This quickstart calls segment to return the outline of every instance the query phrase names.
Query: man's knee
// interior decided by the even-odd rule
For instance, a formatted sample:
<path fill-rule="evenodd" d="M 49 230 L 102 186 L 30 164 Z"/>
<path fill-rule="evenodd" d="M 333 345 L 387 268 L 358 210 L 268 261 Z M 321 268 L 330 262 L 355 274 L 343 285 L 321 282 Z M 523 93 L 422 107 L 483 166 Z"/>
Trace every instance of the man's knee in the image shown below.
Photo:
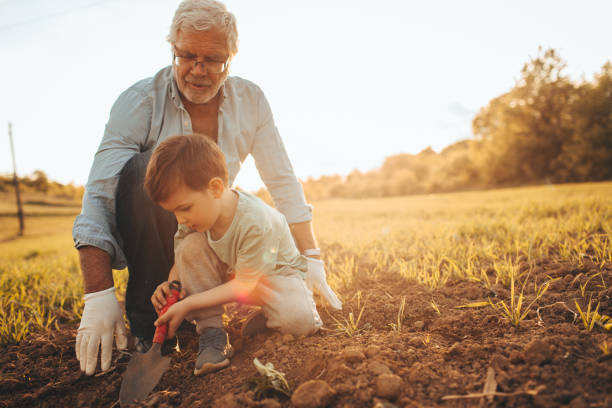
<path fill-rule="evenodd" d="M 126 184 L 138 182 L 142 183 L 144 181 L 144 177 L 148 163 L 152 154 L 152 150 L 148 150 L 148 151 L 137 153 L 128 160 L 125 164 L 120 173 L 120 180 L 124 180 Z"/>
<path fill-rule="evenodd" d="M 146 172 L 146 168 L 151 155 L 151 151 L 141 153 L 138 153 L 128 160 L 120 172 L 115 196 L 116 200 L 116 214 L 119 227 L 123 223 L 124 219 L 134 217 L 138 218 L 139 213 L 147 213 L 149 212 L 138 210 L 143 208 L 153 206 L 143 189 L 144 179 Z"/>
<path fill-rule="evenodd" d="M 281 326 L 279 329 L 282 333 L 291 334 L 297 337 L 304 336 L 308 336 L 315 333 L 320 326 L 318 326 L 312 313 L 297 313 L 290 316 L 288 315 L 281 319 Z"/>
<path fill-rule="evenodd" d="M 291 334 L 297 337 L 310 335 L 316 332 L 322 326 L 316 307 L 311 299 L 304 298 L 302 299 L 293 299 L 280 309 L 280 314 L 278 318 L 279 327 L 277 329 L 284 333 Z"/>

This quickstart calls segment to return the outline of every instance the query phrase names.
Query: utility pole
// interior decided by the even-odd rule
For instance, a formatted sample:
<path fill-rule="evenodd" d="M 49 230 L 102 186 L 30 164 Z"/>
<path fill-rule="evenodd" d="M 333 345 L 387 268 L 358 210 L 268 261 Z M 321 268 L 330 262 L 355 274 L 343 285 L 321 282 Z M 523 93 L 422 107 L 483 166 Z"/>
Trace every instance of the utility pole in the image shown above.
<path fill-rule="evenodd" d="M 8 126 L 8 130 L 10 142 L 12 157 L 13 161 L 14 175 L 13 180 L 16 196 L 17 205 L 18 209 L 17 213 L 19 220 L 19 225 L 20 227 L 19 232 L 19 236 L 22 236 L 24 231 L 24 219 L 22 207 L 21 203 L 19 185 L 19 181 L 17 176 L 16 163 L 14 149 L 12 134 L 12 125 L 9 121 Z"/>

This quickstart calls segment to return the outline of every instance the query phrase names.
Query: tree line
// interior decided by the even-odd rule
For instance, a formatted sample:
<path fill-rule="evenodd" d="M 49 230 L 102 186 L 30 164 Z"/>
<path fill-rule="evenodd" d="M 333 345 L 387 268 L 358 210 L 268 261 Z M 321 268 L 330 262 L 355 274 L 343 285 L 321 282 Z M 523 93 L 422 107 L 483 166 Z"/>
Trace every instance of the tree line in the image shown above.
<path fill-rule="evenodd" d="M 302 182 L 307 199 L 312 200 L 338 197 L 349 198 L 382 197 L 503 187 L 530 184 L 599 181 L 612 179 L 612 64 L 608 61 L 591 80 L 582 79 L 575 81 L 565 74 L 566 63 L 555 50 L 539 48 L 537 56 L 525 63 L 513 88 L 492 100 L 477 113 L 472 122 L 473 137 L 453 144 L 438 153 L 429 147 L 417 154 L 400 154 L 387 157 L 380 168 L 366 172 L 354 171 L 347 176 L 324 176 Z"/>
<path fill-rule="evenodd" d="M 18 178 L 20 191 L 23 193 L 37 193 L 52 197 L 74 200 L 81 200 L 84 192 L 84 186 L 79 186 L 72 184 L 62 184 L 58 182 L 50 180 L 44 171 L 40 170 L 36 170 L 31 174 Z M 0 175 L 0 193 L 7 193 L 14 194 L 14 182 L 13 175 Z"/>

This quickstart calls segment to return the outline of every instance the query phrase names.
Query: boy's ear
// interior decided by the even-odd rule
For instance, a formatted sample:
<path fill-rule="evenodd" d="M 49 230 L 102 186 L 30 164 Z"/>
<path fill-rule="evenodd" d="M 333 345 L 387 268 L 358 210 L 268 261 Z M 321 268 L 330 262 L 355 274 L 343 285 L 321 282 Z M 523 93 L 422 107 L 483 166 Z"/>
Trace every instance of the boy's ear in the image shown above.
<path fill-rule="evenodd" d="M 212 191 L 215 198 L 220 198 L 222 195 L 225 189 L 225 187 L 224 183 L 222 179 L 218 177 L 214 177 L 209 181 L 208 188 L 211 192 Z"/>

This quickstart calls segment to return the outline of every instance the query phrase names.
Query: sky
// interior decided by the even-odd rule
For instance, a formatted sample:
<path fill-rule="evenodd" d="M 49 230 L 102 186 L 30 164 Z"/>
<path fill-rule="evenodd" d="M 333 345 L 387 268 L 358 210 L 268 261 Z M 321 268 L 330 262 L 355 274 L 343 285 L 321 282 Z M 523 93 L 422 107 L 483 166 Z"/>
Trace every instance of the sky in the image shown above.
<path fill-rule="evenodd" d="M 574 79 L 591 78 L 612 55 L 612 1 L 471 1 L 314 0 L 304 1 L 269 0 L 228 0 L 224 2 L 237 18 L 240 50 L 231 65 L 231 73 L 258 83 L 267 97 L 298 179 L 335 174 L 345 175 L 354 170 L 367 171 L 380 167 L 386 157 L 401 153 L 417 153 L 430 145 L 436 152 L 457 141 L 471 137 L 471 122 L 475 114 L 495 97 L 509 90 L 518 78 L 523 64 L 537 55 L 538 47 L 554 47 L 568 64 L 566 72 Z M 122 91 L 171 63 L 171 52 L 166 37 L 178 0 L 0 0 L 0 79 L 0 174 L 13 173 L 7 122 L 12 123 L 18 175 L 24 176 L 40 168 L 53 180 L 85 185 L 95 152 L 101 140 L 111 106 Z M 251 191 L 263 186 L 251 159 L 247 160 L 234 184 Z"/>

